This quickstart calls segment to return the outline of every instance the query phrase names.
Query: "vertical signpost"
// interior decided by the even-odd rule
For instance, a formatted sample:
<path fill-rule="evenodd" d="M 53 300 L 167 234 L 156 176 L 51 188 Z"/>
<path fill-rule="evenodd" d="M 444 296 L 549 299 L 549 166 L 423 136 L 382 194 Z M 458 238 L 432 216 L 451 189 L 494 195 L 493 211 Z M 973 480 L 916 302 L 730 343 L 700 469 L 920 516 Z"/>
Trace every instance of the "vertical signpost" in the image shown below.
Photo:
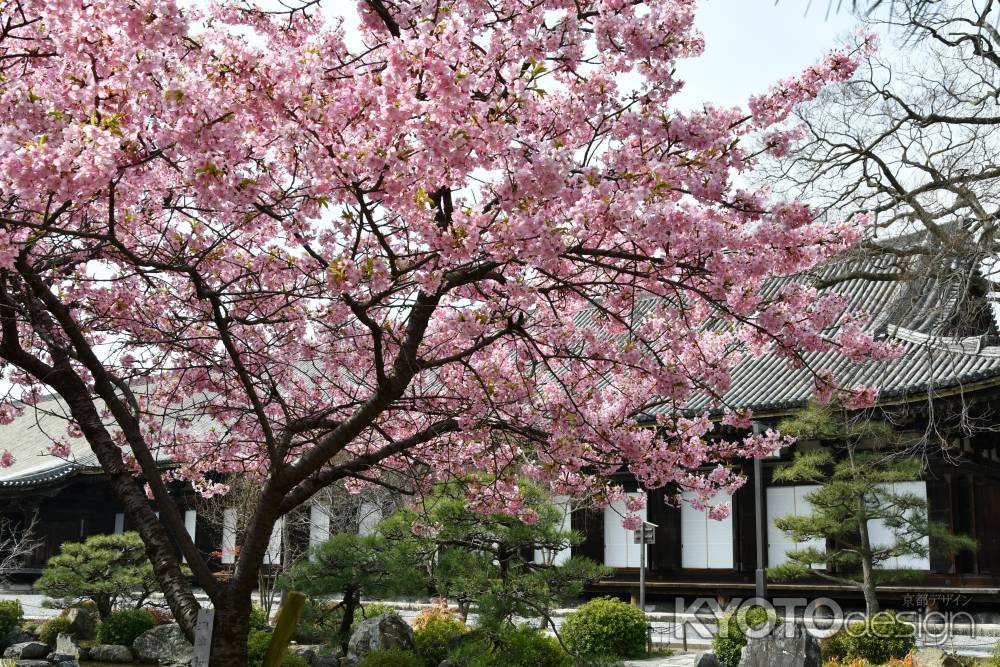
<path fill-rule="evenodd" d="M 214 624 L 214 609 L 208 608 L 203 608 L 198 610 L 195 629 L 195 640 L 193 648 L 193 655 L 191 667 L 208 667 L 210 656 L 212 636 Z"/>
<path fill-rule="evenodd" d="M 638 529 L 634 529 L 634 542 L 640 545 L 640 566 L 639 597 L 639 607 L 644 613 L 646 610 L 645 597 L 646 581 L 647 544 L 655 544 L 655 529 L 658 525 L 647 521 L 643 521 L 643 525 Z"/>
<path fill-rule="evenodd" d="M 757 598 L 765 598 L 767 594 L 767 589 L 764 565 L 764 543 L 765 535 L 764 526 L 763 477 L 761 456 L 754 456 L 754 487 L 755 509 L 756 560 L 755 581 L 755 593 Z M 762 428 L 761 423 L 754 421 L 752 425 L 753 435 L 760 435 Z"/>

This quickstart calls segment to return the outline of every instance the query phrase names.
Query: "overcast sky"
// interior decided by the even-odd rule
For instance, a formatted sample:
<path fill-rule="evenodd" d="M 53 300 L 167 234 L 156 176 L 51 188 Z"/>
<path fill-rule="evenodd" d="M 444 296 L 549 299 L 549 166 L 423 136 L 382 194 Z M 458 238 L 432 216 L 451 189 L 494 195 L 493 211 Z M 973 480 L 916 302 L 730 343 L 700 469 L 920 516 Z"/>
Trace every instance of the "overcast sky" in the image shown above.
<path fill-rule="evenodd" d="M 827 5 L 826 0 L 813 0 L 811 9 L 806 13 L 807 0 L 780 0 L 776 7 L 775 0 L 699 0 L 696 23 L 704 34 L 706 45 L 704 56 L 696 59 L 681 61 L 678 67 L 679 76 L 686 81 L 685 87 L 675 99 L 680 109 L 699 105 L 705 101 L 728 105 L 744 105 L 751 94 L 762 92 L 779 79 L 795 74 L 821 58 L 825 52 L 843 43 L 852 33 L 859 22 L 845 8 L 826 17 Z"/>

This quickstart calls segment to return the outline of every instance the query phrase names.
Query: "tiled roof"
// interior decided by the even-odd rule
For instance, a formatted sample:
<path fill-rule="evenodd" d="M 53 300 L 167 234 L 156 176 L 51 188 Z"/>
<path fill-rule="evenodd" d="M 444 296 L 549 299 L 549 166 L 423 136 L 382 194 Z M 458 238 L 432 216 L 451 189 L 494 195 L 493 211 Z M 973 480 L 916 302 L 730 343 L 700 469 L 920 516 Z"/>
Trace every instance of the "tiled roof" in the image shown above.
<path fill-rule="evenodd" d="M 1000 339 L 991 307 L 985 300 L 975 301 L 978 317 L 972 315 L 955 323 L 955 302 L 962 288 L 958 280 L 943 279 L 928 272 L 918 279 L 898 281 L 854 279 L 835 284 L 827 289 L 842 294 L 849 303 L 848 309 L 867 313 L 872 318 L 867 330 L 877 337 L 895 340 L 901 345 L 901 354 L 893 360 L 856 364 L 834 352 L 808 354 L 803 357 L 809 367 L 831 371 L 843 386 L 865 385 L 880 387 L 880 400 L 918 399 L 931 394 L 961 390 L 968 385 L 988 380 L 1000 382 Z M 724 397 L 729 405 L 759 412 L 788 410 L 804 406 L 814 391 L 813 378 L 808 368 L 795 369 L 786 361 L 771 352 L 761 356 L 746 358 L 734 368 L 731 387 Z M 794 278 L 804 280 L 884 271 L 886 266 L 877 260 L 849 259 L 831 262 L 814 276 Z M 686 408 L 696 413 L 712 407 L 705 396 L 698 396 Z M 790 279 L 773 280 L 768 289 L 773 290 Z M 836 333 L 838 322 L 828 332 Z"/>

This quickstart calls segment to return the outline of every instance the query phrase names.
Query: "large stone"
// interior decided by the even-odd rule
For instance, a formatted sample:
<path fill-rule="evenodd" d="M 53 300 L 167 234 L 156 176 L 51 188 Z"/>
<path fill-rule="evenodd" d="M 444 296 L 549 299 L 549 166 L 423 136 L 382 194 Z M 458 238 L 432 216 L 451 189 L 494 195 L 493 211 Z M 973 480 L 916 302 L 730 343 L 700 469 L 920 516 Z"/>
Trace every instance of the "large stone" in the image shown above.
<path fill-rule="evenodd" d="M 157 626 L 141 634 L 133 643 L 133 647 L 139 659 L 143 661 L 156 662 L 165 667 L 174 667 L 190 665 L 193 658 L 193 646 L 186 639 L 178 624 L 174 623 Z"/>
<path fill-rule="evenodd" d="M 21 628 L 17 627 L 0 636 L 0 656 L 8 648 L 16 644 L 28 642 L 32 640 L 32 636 Z"/>
<path fill-rule="evenodd" d="M 32 641 L 15 644 L 7 648 L 4 652 L 3 657 L 23 660 L 38 659 L 45 658 L 51 650 L 46 643 Z"/>
<path fill-rule="evenodd" d="M 695 656 L 693 667 L 721 667 L 720 663 L 713 653 L 707 652 L 709 653 L 701 653 Z"/>
<path fill-rule="evenodd" d="M 55 667 L 80 667 L 79 660 L 74 659 L 67 660 L 61 661 L 54 663 Z"/>
<path fill-rule="evenodd" d="M 134 661 L 135 656 L 131 648 L 123 645 L 105 644 L 91 646 L 89 650 L 89 659 L 96 662 L 119 663 L 129 663 Z"/>
<path fill-rule="evenodd" d="M 86 609 L 78 608 L 69 608 L 66 613 L 66 618 L 69 622 L 69 630 L 77 639 L 88 640 L 96 637 L 97 618 L 94 613 Z"/>
<path fill-rule="evenodd" d="M 73 658 L 80 658 L 80 648 L 74 635 L 65 633 L 59 633 L 56 640 L 55 653 Z"/>
<path fill-rule="evenodd" d="M 741 653 L 739 667 L 822 667 L 819 643 L 814 637 L 797 624 L 787 623 L 776 628 L 769 636 L 749 638 Z"/>
<path fill-rule="evenodd" d="M 24 659 L 20 660 L 17 660 L 13 663 L 15 667 L 51 667 L 51 663 L 46 660 L 36 659 Z"/>
<path fill-rule="evenodd" d="M 397 648 L 411 651 L 414 647 L 413 632 L 410 626 L 396 614 L 385 614 L 362 621 L 352 635 L 348 645 L 348 657 L 362 658 L 375 651 L 384 649 Z"/>
<path fill-rule="evenodd" d="M 953 656 L 946 653 L 942 649 L 935 647 L 921 648 L 913 653 L 913 661 L 914 667 L 962 667 L 963 663 Z"/>
<path fill-rule="evenodd" d="M 287 653 L 290 655 L 294 654 L 302 658 L 306 663 L 311 665 L 313 660 L 318 653 L 320 647 L 317 645 L 299 644 L 290 644 L 287 649 Z"/>

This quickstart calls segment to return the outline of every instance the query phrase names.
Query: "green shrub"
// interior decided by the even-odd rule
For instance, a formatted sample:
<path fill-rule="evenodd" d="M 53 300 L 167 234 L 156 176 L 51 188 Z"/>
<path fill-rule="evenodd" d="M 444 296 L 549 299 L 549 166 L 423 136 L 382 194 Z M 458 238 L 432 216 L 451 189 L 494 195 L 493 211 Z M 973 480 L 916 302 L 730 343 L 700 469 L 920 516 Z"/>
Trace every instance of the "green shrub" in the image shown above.
<path fill-rule="evenodd" d="M 417 653 L 426 667 L 437 667 L 447 656 L 449 643 L 453 638 L 465 634 L 467 630 L 465 625 L 461 620 L 445 615 L 435 615 L 422 618 L 419 627 L 414 628 L 414 641 Z"/>
<path fill-rule="evenodd" d="M 249 619 L 249 628 L 260 630 L 270 627 L 268 612 L 261 605 L 253 604 L 251 608 Z"/>
<path fill-rule="evenodd" d="M 492 639 L 476 630 L 449 653 L 448 657 L 467 667 L 569 667 L 574 664 L 573 659 L 560 645 L 556 639 L 543 634 L 540 630 L 526 626 L 508 628 Z"/>
<path fill-rule="evenodd" d="M 644 612 L 633 606 L 615 598 L 597 598 L 584 604 L 577 610 L 567 615 L 560 631 L 564 642 L 571 651 L 582 656 L 589 657 L 594 656 L 624 658 L 637 657 L 645 653 L 647 638 L 647 620 Z"/>
<path fill-rule="evenodd" d="M 862 622 L 853 623 L 848 628 L 843 641 L 846 648 L 846 659 L 863 659 L 875 664 L 882 664 L 893 658 L 901 659 L 915 648 L 914 627 L 899 620 L 893 612 L 887 611 L 875 615 Z"/>
<path fill-rule="evenodd" d="M 842 661 L 847 655 L 847 646 L 845 642 L 847 635 L 842 629 L 834 634 L 820 640 L 821 661 L 825 664 L 830 661 Z"/>
<path fill-rule="evenodd" d="M 339 631 L 344 612 L 342 608 L 333 603 L 308 599 L 307 600 L 293 635 L 293 640 L 301 644 L 318 644 L 325 643 L 340 644 Z"/>
<path fill-rule="evenodd" d="M 147 611 L 143 609 L 121 609 L 112 612 L 97 626 L 97 641 L 101 644 L 114 644 L 131 646 L 137 636 L 156 626 L 156 619 Z"/>
<path fill-rule="evenodd" d="M 500 637 L 498 649 L 499 656 L 491 664 L 507 667 L 569 667 L 572 663 L 572 657 L 568 654 L 554 637 L 549 637 L 538 630 L 527 626 L 522 626 L 503 633 Z"/>
<path fill-rule="evenodd" d="M 60 616 L 45 620 L 41 626 L 39 637 L 39 641 L 54 648 L 58 634 L 63 633 L 69 633 L 71 625 L 69 619 L 64 616 Z"/>
<path fill-rule="evenodd" d="M 413 652 L 394 648 L 392 649 L 383 649 L 372 652 L 358 663 L 356 667 L 423 667 L 423 664 L 418 656 Z"/>
<path fill-rule="evenodd" d="M 372 603 L 358 609 L 359 614 L 356 620 L 361 619 L 361 620 L 368 619 L 385 614 L 393 614 L 398 615 L 398 612 L 392 607 L 386 604 L 380 603 Z"/>
<path fill-rule="evenodd" d="M 773 612 L 757 606 L 740 608 L 734 616 L 732 613 L 723 615 L 718 621 L 718 634 L 713 638 L 712 645 L 713 653 L 721 663 L 730 667 L 737 667 L 742 649 L 746 645 L 747 639 L 743 628 L 758 629 L 768 623 L 778 626 L 781 622 Z"/>
<path fill-rule="evenodd" d="M 261 667 L 264 659 L 270 646 L 272 635 L 270 632 L 258 629 L 251 629 L 248 634 L 247 647 L 247 663 L 249 667 Z M 296 654 L 286 653 L 282 661 L 282 667 L 308 667 L 308 662 L 301 656 Z"/>
<path fill-rule="evenodd" d="M 248 665 L 251 667 L 260 667 L 269 647 L 272 633 L 256 629 L 250 629 L 247 642 L 247 653 Z"/>
<path fill-rule="evenodd" d="M 0 634 L 8 632 L 21 625 L 23 621 L 23 610 L 20 601 L 16 600 L 0 600 Z"/>

